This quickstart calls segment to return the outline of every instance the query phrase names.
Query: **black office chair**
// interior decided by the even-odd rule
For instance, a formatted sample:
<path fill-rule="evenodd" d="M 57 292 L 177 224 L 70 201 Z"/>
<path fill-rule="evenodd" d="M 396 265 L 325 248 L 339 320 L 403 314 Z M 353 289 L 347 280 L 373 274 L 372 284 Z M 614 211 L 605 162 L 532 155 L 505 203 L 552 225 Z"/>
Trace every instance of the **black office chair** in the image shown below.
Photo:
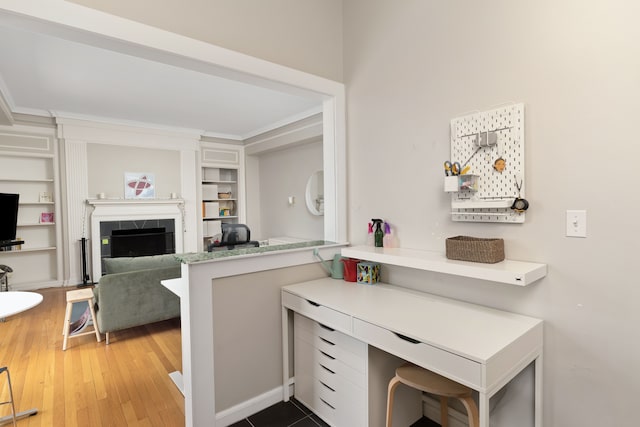
<path fill-rule="evenodd" d="M 4 265 L 0 265 L 0 291 L 8 291 L 9 289 L 7 273 L 12 273 L 13 271 L 10 266 Z"/>
<path fill-rule="evenodd" d="M 220 242 L 215 242 L 209 245 L 208 250 L 210 252 L 216 250 L 229 250 L 238 248 L 257 247 L 259 246 L 259 241 L 250 241 L 250 229 L 244 224 L 232 224 L 222 223 L 222 236 Z"/>

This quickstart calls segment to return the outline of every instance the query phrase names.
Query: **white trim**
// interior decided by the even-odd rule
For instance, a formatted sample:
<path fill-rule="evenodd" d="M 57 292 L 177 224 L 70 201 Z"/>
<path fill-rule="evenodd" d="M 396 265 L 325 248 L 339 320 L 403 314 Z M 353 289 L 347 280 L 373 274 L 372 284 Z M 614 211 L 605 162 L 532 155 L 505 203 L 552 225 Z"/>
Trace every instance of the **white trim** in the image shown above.
<path fill-rule="evenodd" d="M 191 132 L 165 130 L 143 126 L 121 125 L 104 121 L 97 122 L 59 116 L 55 118 L 58 125 L 58 139 L 82 141 L 88 143 L 143 147 L 157 149 L 198 151 L 200 134 Z"/>
<path fill-rule="evenodd" d="M 308 110 L 289 117 L 259 129 L 257 129 L 242 136 L 241 140 L 246 140 L 260 135 L 274 130 L 281 127 L 286 126 L 305 119 L 322 112 L 322 106 L 318 104 L 318 106 Z"/>
<path fill-rule="evenodd" d="M 222 411 L 216 413 L 216 426 L 225 427 L 235 423 L 275 404 L 282 401 L 283 390 L 282 385 L 262 394 L 240 403 Z"/>
<path fill-rule="evenodd" d="M 65 123 L 63 122 L 80 124 L 83 122 L 87 123 L 102 124 L 108 126 L 128 127 L 134 129 L 142 129 L 149 132 L 158 132 L 178 134 L 200 138 L 200 136 L 204 134 L 204 130 L 178 127 L 121 119 L 116 119 L 62 111 L 52 111 L 46 113 L 46 117 L 53 117 L 58 122 Z M 36 110 L 26 111 L 21 111 L 26 109 L 16 109 L 16 112 L 28 114 L 37 115 Z"/>

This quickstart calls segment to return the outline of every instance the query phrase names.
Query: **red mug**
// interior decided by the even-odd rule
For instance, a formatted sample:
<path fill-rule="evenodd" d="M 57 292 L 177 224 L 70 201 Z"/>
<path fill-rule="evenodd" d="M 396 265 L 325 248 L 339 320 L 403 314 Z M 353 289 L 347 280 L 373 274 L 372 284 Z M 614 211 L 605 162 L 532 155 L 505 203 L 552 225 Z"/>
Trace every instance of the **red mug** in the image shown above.
<path fill-rule="evenodd" d="M 341 258 L 340 260 L 344 265 L 344 274 L 343 276 L 345 281 L 356 282 L 357 278 L 357 265 L 360 261 L 359 259 L 347 258 Z"/>

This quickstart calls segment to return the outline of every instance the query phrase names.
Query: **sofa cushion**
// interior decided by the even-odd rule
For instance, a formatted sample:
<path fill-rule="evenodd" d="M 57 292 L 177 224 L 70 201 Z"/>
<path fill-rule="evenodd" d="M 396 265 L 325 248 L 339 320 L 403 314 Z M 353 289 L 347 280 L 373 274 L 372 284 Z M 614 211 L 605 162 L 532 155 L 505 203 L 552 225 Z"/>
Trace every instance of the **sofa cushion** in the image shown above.
<path fill-rule="evenodd" d="M 134 271 L 178 266 L 181 264 L 174 254 L 165 254 L 163 255 L 132 257 L 104 258 L 105 274 L 113 274 Z"/>

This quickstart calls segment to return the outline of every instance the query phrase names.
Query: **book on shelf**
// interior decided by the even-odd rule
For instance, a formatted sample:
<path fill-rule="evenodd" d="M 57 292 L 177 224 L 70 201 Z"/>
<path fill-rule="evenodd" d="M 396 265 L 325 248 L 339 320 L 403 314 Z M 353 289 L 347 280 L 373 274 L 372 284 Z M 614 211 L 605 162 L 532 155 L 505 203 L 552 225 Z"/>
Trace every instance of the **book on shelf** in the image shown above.
<path fill-rule="evenodd" d="M 40 223 L 53 223 L 54 221 L 54 213 L 52 212 L 42 212 L 40 215 Z"/>

